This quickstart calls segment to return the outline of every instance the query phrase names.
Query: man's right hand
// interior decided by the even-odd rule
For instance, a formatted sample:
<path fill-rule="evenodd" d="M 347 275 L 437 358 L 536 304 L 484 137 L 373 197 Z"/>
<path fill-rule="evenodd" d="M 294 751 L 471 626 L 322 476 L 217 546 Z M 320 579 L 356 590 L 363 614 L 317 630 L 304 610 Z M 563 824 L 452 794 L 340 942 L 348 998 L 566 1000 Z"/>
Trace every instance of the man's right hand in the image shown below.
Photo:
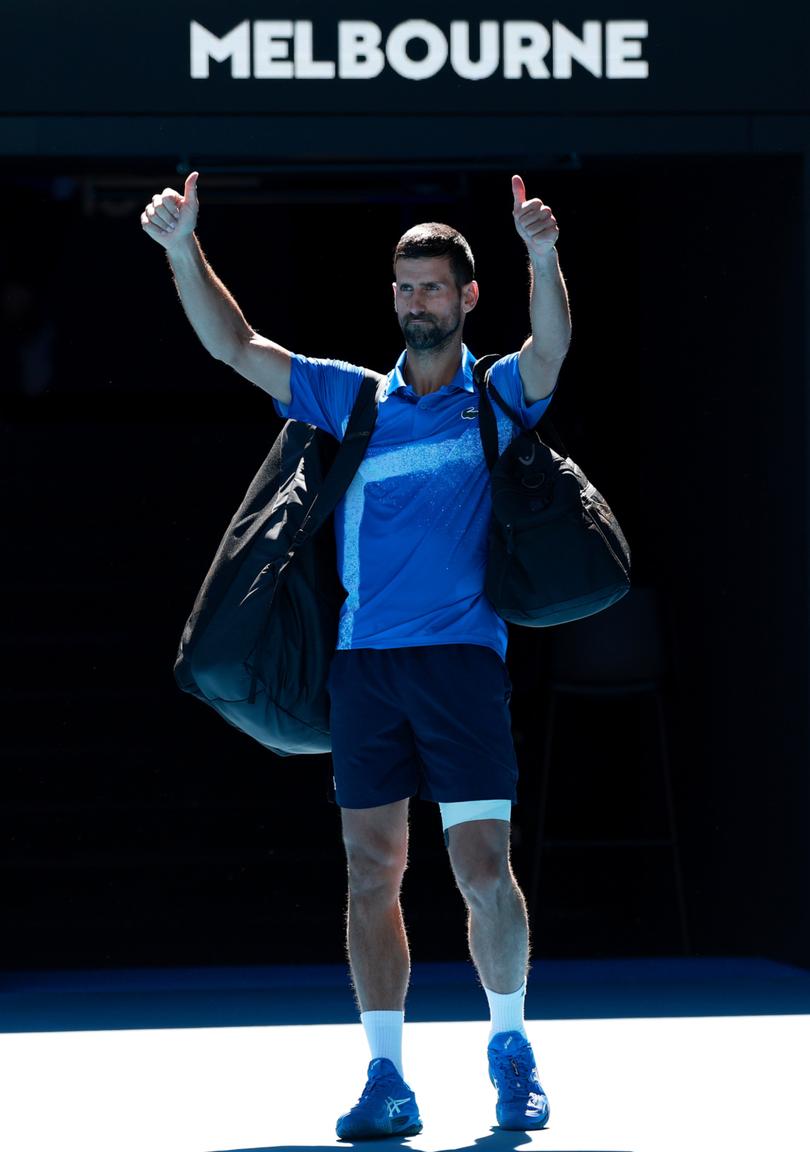
<path fill-rule="evenodd" d="M 189 174 L 185 182 L 183 195 L 168 187 L 160 194 L 154 196 L 141 215 L 141 222 L 144 232 L 169 251 L 193 232 L 196 226 L 199 206 L 197 195 L 197 181 L 200 173 L 194 171 Z"/>

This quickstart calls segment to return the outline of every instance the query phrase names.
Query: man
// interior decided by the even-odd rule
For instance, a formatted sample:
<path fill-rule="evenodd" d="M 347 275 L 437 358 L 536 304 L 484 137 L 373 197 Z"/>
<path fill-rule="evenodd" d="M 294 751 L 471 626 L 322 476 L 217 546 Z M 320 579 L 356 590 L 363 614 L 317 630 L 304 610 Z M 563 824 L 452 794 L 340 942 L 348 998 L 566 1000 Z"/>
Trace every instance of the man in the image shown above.
<path fill-rule="evenodd" d="M 406 348 L 389 377 L 368 451 L 335 518 L 341 579 L 347 591 L 330 679 L 334 777 L 348 866 L 348 954 L 354 986 L 371 1053 L 367 1084 L 357 1104 L 337 1121 L 341 1139 L 416 1135 L 422 1126 L 414 1094 L 403 1078 L 401 1044 L 410 958 L 398 895 L 406 866 L 409 798 L 418 794 L 439 804 L 452 871 L 468 909 L 469 948 L 490 1006 L 489 1072 L 498 1094 L 496 1113 L 501 1128 L 520 1130 L 543 1128 L 549 1113 L 524 1025 L 523 1007 L 529 952 L 526 908 L 509 861 L 510 820 L 517 774 L 508 710 L 510 687 L 505 665 L 506 628 L 483 594 L 490 482 L 480 443 L 471 355 L 462 342 L 464 321 L 479 299 L 471 250 L 461 234 L 442 224 L 423 224 L 404 234 L 394 252 L 393 301 Z M 319 425 L 341 438 L 364 371 L 352 365 L 295 355 L 255 332 L 206 261 L 194 232 L 198 215 L 197 172 L 192 172 L 181 195 L 170 188 L 155 196 L 140 218 L 144 231 L 165 248 L 184 310 L 208 352 L 271 394 L 280 414 Z M 527 425 L 535 424 L 548 404 L 571 338 L 568 300 L 555 249 L 559 229 L 551 210 L 538 199 L 527 200 L 522 178 L 512 178 L 514 224 L 529 253 L 531 334 L 520 350 L 493 366 L 491 382 Z M 502 450 L 515 429 L 496 408 Z"/>

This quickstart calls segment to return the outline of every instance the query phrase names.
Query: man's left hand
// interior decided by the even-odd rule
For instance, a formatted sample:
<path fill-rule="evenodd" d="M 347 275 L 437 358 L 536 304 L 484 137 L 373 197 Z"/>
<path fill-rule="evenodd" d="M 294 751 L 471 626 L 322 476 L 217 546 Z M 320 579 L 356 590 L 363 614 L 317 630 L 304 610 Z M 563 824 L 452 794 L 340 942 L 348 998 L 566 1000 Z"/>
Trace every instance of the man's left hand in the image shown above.
<path fill-rule="evenodd" d="M 553 249 L 559 236 L 559 228 L 551 209 L 538 198 L 527 200 L 525 185 L 520 175 L 513 175 L 512 180 L 512 188 L 514 200 L 513 216 L 517 232 L 526 245 L 531 259 L 541 259 L 549 255 Z"/>

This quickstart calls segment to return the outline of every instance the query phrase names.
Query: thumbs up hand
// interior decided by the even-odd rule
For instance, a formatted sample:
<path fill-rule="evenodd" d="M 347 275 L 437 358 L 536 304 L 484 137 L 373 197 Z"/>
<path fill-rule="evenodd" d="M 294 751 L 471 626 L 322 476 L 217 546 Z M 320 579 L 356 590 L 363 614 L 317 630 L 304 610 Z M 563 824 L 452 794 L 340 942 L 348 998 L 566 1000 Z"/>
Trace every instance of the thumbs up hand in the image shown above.
<path fill-rule="evenodd" d="M 141 215 L 140 219 L 144 232 L 169 251 L 193 232 L 197 222 L 199 206 L 197 191 L 198 172 L 194 171 L 190 173 L 186 179 L 182 195 L 173 189 L 167 188 L 160 194 L 154 196 Z"/>
<path fill-rule="evenodd" d="M 524 180 L 518 175 L 514 175 L 512 179 L 513 205 L 513 216 L 517 233 L 525 243 L 531 259 L 541 259 L 549 255 L 554 248 L 559 235 L 559 228 L 551 209 L 538 198 L 527 200 Z"/>

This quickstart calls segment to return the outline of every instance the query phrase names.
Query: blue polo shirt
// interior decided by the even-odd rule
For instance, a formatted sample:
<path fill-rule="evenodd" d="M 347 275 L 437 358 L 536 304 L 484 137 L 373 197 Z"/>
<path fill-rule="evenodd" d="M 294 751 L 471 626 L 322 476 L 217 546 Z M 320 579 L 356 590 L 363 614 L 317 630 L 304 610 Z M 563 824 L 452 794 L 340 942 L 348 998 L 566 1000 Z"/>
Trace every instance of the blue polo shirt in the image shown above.
<path fill-rule="evenodd" d="M 485 644 L 505 658 L 507 635 L 506 624 L 497 616 L 484 593 L 488 529 L 491 509 L 489 475 L 480 441 L 477 391 L 471 374 L 475 359 L 463 345 L 461 364 L 452 382 L 432 393 L 419 397 L 404 380 L 405 351 L 392 371 L 379 408 L 377 422 L 361 465 L 335 515 L 339 575 L 348 595 L 340 612 L 338 649 L 411 647 L 444 644 Z M 292 357 L 290 405 L 275 404 L 280 415 L 317 425 L 341 440 L 364 374 L 362 368 L 338 361 Z M 551 397 L 526 407 L 518 366 L 518 353 L 501 358 L 492 368 L 491 383 L 530 427 L 540 419 Z M 495 406 L 501 452 L 515 431 L 507 417 Z"/>

